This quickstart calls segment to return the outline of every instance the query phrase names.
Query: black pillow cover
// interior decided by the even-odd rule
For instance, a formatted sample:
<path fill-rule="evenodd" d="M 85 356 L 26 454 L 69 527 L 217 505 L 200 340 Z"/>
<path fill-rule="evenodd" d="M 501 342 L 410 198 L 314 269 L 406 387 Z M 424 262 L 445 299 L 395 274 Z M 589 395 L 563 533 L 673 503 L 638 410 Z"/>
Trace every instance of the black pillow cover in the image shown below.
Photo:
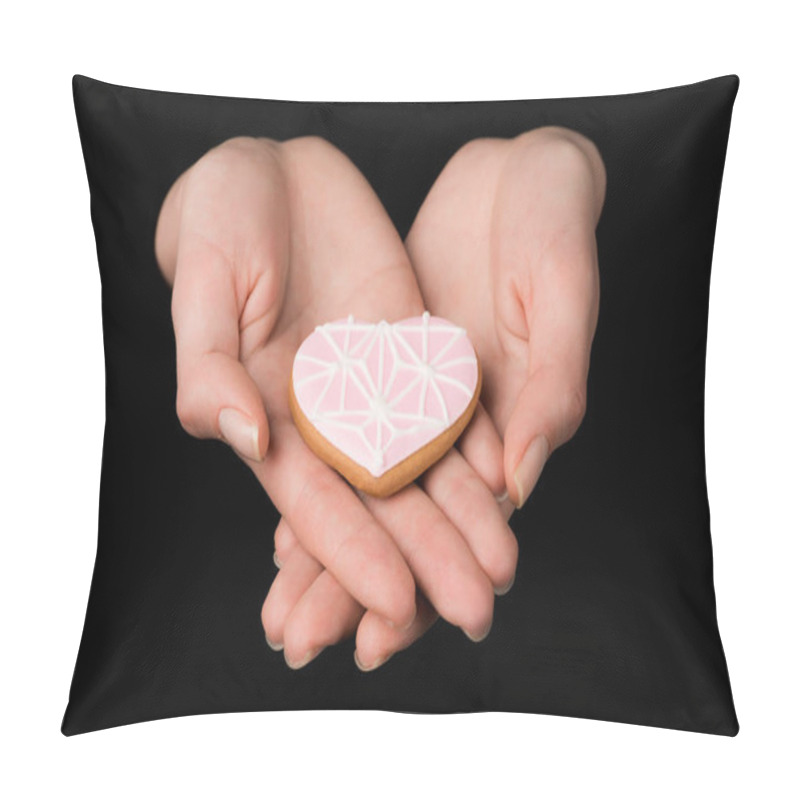
<path fill-rule="evenodd" d="M 191 95 L 121 87 L 75 75 L 74 100 L 89 184 L 102 288 L 107 410 L 102 466 L 98 550 L 85 624 L 62 731 L 69 735 L 146 720 L 202 713 L 289 709 L 373 709 L 438 713 L 494 710 L 566 715 L 726 735 L 739 731 L 717 625 L 704 456 L 704 388 L 709 282 L 718 204 L 732 109 L 740 80 L 732 75 L 681 87 L 628 95 L 521 101 L 400 103 L 271 101 Z M 550 458 L 533 498 L 511 521 L 521 545 L 515 589 L 498 602 L 492 633 L 480 646 L 441 622 L 416 644 L 371 674 L 354 668 L 351 644 L 332 647 L 297 673 L 266 646 L 258 612 L 274 573 L 272 532 L 280 517 L 249 470 L 226 445 L 193 439 L 182 430 L 175 413 L 176 373 L 169 290 L 156 265 L 152 240 L 161 200 L 176 177 L 210 148 L 235 135 L 286 139 L 316 133 L 339 147 L 367 177 L 403 238 L 433 182 L 453 152 L 475 136 L 510 137 L 540 125 L 562 125 L 587 135 L 601 151 L 609 175 L 606 202 L 597 232 L 602 298 L 589 378 L 587 414 L 576 436 Z"/>

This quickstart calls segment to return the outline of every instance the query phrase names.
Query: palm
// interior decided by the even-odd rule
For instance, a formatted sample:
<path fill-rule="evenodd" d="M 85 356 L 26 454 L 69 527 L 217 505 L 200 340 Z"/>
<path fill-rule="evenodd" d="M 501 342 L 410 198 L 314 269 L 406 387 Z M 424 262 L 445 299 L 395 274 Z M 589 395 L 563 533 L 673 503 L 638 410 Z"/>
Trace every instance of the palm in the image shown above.
<path fill-rule="evenodd" d="M 493 205 L 485 183 L 486 177 L 462 152 L 450 161 L 433 186 L 416 217 L 405 243 L 427 306 L 435 313 L 467 327 L 480 358 L 484 373 L 482 402 L 500 433 L 504 431 L 527 376 L 528 342 L 514 332 L 502 314 L 503 306 L 495 301 L 496 295 L 509 289 L 500 283 L 504 275 L 493 268 L 491 252 Z"/>
<path fill-rule="evenodd" d="M 415 278 L 398 237 L 378 200 L 358 171 L 337 150 L 315 141 L 311 146 L 298 140 L 285 146 L 291 153 L 292 169 L 288 171 L 285 202 L 289 211 L 290 227 L 285 289 L 272 330 L 266 335 L 253 333 L 251 320 L 264 320 L 270 312 L 269 293 L 252 292 L 241 314 L 241 359 L 261 392 L 270 424 L 271 446 L 278 454 L 286 449 L 285 440 L 299 437 L 290 418 L 288 384 L 295 352 L 315 326 L 350 314 L 367 321 L 394 320 L 421 313 L 423 306 Z"/>
<path fill-rule="evenodd" d="M 589 141 L 564 129 L 541 129 L 511 140 L 489 139 L 470 142 L 451 159 L 431 189 L 404 242 L 428 309 L 467 328 L 482 362 L 484 374 L 482 401 L 496 430 L 503 435 L 504 482 L 519 505 L 532 490 L 547 454 L 572 436 L 582 419 L 590 347 L 597 318 L 598 280 L 594 231 L 605 194 L 605 174 L 599 154 Z M 357 636 L 358 653 L 372 654 L 366 663 L 379 664 L 423 633 L 427 625 L 421 624 L 405 635 L 399 635 L 367 614 Z M 276 551 L 290 553 L 291 536 L 276 536 Z M 429 605 L 420 604 L 428 626 L 436 616 Z M 469 431 L 460 448 L 471 447 L 478 437 Z M 472 466 L 494 460 L 472 452 Z M 511 504 L 504 502 L 503 515 L 510 514 Z"/>
<path fill-rule="evenodd" d="M 573 436 L 583 417 L 590 351 L 598 314 L 599 286 L 595 231 L 605 191 L 605 179 L 601 161 L 593 144 L 571 132 L 542 128 L 512 140 L 480 139 L 470 142 L 449 161 L 427 197 L 405 242 L 425 301 L 437 313 L 468 325 L 485 368 L 484 405 L 504 440 L 505 481 L 520 505 L 528 495 L 548 454 Z"/>
<path fill-rule="evenodd" d="M 174 277 L 173 314 L 178 360 L 178 412 L 185 429 L 197 436 L 223 436 L 245 459 L 282 515 L 281 529 L 301 545 L 283 567 L 261 612 L 269 642 L 285 646 L 287 663 L 302 667 L 324 646 L 352 633 L 367 608 L 370 623 L 419 634 L 432 620 L 429 605 L 415 597 L 417 586 L 445 617 L 476 639 L 487 634 L 493 607 L 492 585 L 504 587 L 516 564 L 516 543 L 486 484 L 499 484 L 500 444 L 487 417 L 468 437 L 480 457 L 469 460 L 452 450 L 428 475 L 423 488 L 412 484 L 385 501 L 359 497 L 305 445 L 290 417 L 288 383 L 296 350 L 316 325 L 351 314 L 369 321 L 393 320 L 422 313 L 423 303 L 405 247 L 367 181 L 344 155 L 322 139 L 303 138 L 281 143 L 249 139 L 231 140 L 209 152 L 177 181 L 164 202 L 157 232 L 157 257 L 169 281 Z M 480 461 L 482 472 L 469 466 Z"/>
<path fill-rule="evenodd" d="M 249 464 L 278 509 L 289 520 L 306 549 L 327 566 L 359 602 L 398 624 L 407 624 L 415 614 L 415 580 L 392 540 L 340 477 L 311 453 L 290 421 L 288 382 L 295 351 L 314 326 L 351 313 L 367 320 L 396 319 L 422 312 L 422 302 L 403 244 L 366 180 L 343 154 L 321 139 L 306 137 L 281 144 L 246 138 L 229 140 L 205 155 L 177 180 L 163 204 L 156 237 L 157 258 L 168 280 L 174 280 L 172 304 L 178 363 L 178 413 L 185 428 L 196 436 L 225 436 Z"/>

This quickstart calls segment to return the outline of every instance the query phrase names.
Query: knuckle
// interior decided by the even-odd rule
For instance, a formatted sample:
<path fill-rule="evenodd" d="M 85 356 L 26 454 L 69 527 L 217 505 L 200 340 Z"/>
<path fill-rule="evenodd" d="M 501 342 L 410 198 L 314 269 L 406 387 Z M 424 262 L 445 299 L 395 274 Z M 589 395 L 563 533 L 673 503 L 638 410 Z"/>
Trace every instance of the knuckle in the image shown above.
<path fill-rule="evenodd" d="M 277 307 L 281 300 L 284 290 L 284 272 L 276 262 L 275 252 L 271 242 L 254 253 L 253 260 L 255 270 L 258 276 L 255 286 L 251 289 L 250 296 L 255 299 L 258 309 L 268 311 Z"/>
<path fill-rule="evenodd" d="M 492 464 L 486 466 L 484 478 L 489 489 L 495 497 L 502 495 L 506 489 L 505 474 L 503 466 L 502 456 L 500 459 L 494 460 Z"/>
<path fill-rule="evenodd" d="M 569 164 L 585 164 L 586 158 L 585 144 L 590 144 L 588 139 L 575 131 L 559 126 L 543 126 L 519 134 L 513 141 L 514 148 L 523 150 L 534 149 L 538 152 L 540 149 L 546 153 L 548 160 L 554 160 L 560 163 Z"/>
<path fill-rule="evenodd" d="M 261 137 L 245 136 L 243 135 L 230 138 L 208 153 L 214 153 L 223 154 L 227 157 L 232 156 L 235 158 L 241 156 L 248 158 L 261 154 L 266 150 L 273 151 L 277 151 L 280 143 L 267 137 Z"/>
<path fill-rule="evenodd" d="M 178 387 L 175 405 L 176 413 L 180 423 L 186 432 L 193 436 L 199 436 L 201 429 L 198 406 L 193 392 L 182 383 Z"/>
<path fill-rule="evenodd" d="M 453 161 L 463 161 L 471 163 L 479 163 L 496 155 L 507 142 L 503 139 L 490 137 L 479 137 L 471 140 L 462 145 L 453 157 Z"/>
<path fill-rule="evenodd" d="M 361 572 L 367 582 L 382 586 L 382 601 L 383 610 L 374 608 L 379 614 L 392 620 L 394 624 L 402 626 L 412 621 L 416 614 L 417 606 L 416 598 L 417 586 L 408 564 L 416 560 L 410 552 L 408 562 L 402 557 L 389 559 L 381 558 L 382 565 L 379 569 L 368 567 Z M 369 564 L 377 564 L 379 559 L 369 558 Z M 390 546 L 394 551 L 394 545 Z"/>
<path fill-rule="evenodd" d="M 226 140 L 210 150 L 197 161 L 191 169 L 191 179 L 200 181 L 206 186 L 210 180 L 212 185 L 229 184 L 240 177 L 246 179 L 252 175 L 254 164 L 264 164 L 269 165 L 279 160 L 280 143 L 267 138 L 259 138 L 248 136 L 237 136 Z"/>
<path fill-rule="evenodd" d="M 301 530 L 317 532 L 314 539 L 304 543 L 315 557 L 324 562 L 332 574 L 352 591 L 359 588 L 374 598 L 379 598 L 380 613 L 400 623 L 410 620 L 414 616 L 416 588 L 413 577 L 388 537 L 380 535 L 381 531 L 372 515 L 366 513 L 355 521 L 349 521 L 340 514 L 331 515 L 330 509 L 342 508 L 341 480 L 325 467 L 311 475 L 295 501 L 294 520 L 302 514 L 303 525 L 294 529 L 299 538 Z M 366 599 L 365 594 L 358 592 L 362 599 Z"/>
<path fill-rule="evenodd" d="M 395 618 L 404 622 L 413 620 L 416 613 L 416 587 L 412 577 L 404 578 L 399 581 L 400 585 L 394 597 L 394 609 L 396 614 Z"/>
<path fill-rule="evenodd" d="M 482 479 L 475 473 L 470 471 L 457 482 L 458 486 L 459 497 L 461 501 L 468 505 L 469 508 L 476 508 L 480 506 L 481 502 L 481 497 L 485 495 L 488 491 Z"/>
<path fill-rule="evenodd" d="M 290 140 L 284 144 L 288 151 L 301 155 L 305 158 L 318 158 L 327 155 L 339 153 L 338 148 L 321 136 L 317 135 L 305 135 Z"/>
<path fill-rule="evenodd" d="M 279 524 L 274 535 L 274 546 L 280 558 L 284 560 L 293 546 L 293 536 L 285 524 Z"/>
<path fill-rule="evenodd" d="M 323 137 L 319 135 L 310 134 L 305 136 L 297 137 L 294 141 L 301 146 L 314 149 L 328 149 L 333 146 Z"/>
<path fill-rule="evenodd" d="M 491 519 L 487 504 L 490 499 L 494 502 L 494 498 L 489 496 L 489 491 L 483 481 L 477 474 L 471 472 L 449 481 L 443 490 L 445 506 L 449 511 L 457 513 L 459 522 L 471 524 L 484 525 L 490 523 Z"/>
<path fill-rule="evenodd" d="M 335 498 L 336 481 L 329 469 L 320 462 L 315 461 L 314 466 L 306 471 L 303 483 L 293 502 L 288 520 L 293 529 L 300 535 L 304 526 L 295 524 L 295 521 L 304 520 L 308 523 L 307 528 L 314 529 L 325 522 L 325 516 L 324 511 Z"/>
<path fill-rule="evenodd" d="M 561 176 L 559 180 L 566 180 L 588 187 L 591 179 L 604 184 L 605 174 L 602 159 L 594 143 L 578 132 L 555 126 L 546 126 L 522 133 L 512 140 L 511 148 L 519 168 L 532 170 L 537 173 L 545 167 L 549 174 Z"/>
<path fill-rule="evenodd" d="M 221 151 L 229 150 L 234 151 L 238 150 L 247 151 L 256 146 L 259 140 L 254 137 L 243 135 L 239 135 L 226 140 L 217 147 Z"/>
<path fill-rule="evenodd" d="M 442 490 L 448 492 L 443 498 L 443 506 L 451 514 L 457 527 L 468 525 L 481 533 L 481 542 L 475 554 L 493 586 L 501 587 L 507 585 L 515 574 L 519 549 L 517 540 L 497 511 L 495 497 L 490 496 L 482 479 L 474 474 L 467 474 L 449 482 Z"/>
<path fill-rule="evenodd" d="M 562 403 L 563 404 L 566 433 L 569 436 L 573 435 L 580 426 L 585 416 L 587 407 L 586 387 L 582 384 L 571 387 L 565 391 Z"/>
<path fill-rule="evenodd" d="M 430 520 L 420 530 L 424 531 L 425 537 L 424 544 L 419 544 L 412 555 L 416 557 L 410 561 L 419 563 L 420 569 L 424 562 L 437 565 L 447 565 L 451 562 L 452 547 L 451 543 L 454 535 L 453 526 L 450 520 L 438 514 L 435 519 Z M 414 563 L 412 568 L 417 567 L 418 563 Z"/>
<path fill-rule="evenodd" d="M 453 512 L 458 512 L 459 517 L 469 518 L 476 505 L 476 496 L 479 497 L 484 485 L 480 478 L 474 473 L 470 471 L 465 474 L 455 475 L 449 470 L 443 469 L 431 471 L 427 486 L 432 493 L 441 497 L 441 506 Z"/>
<path fill-rule="evenodd" d="M 368 523 L 363 522 L 338 533 L 335 540 L 331 545 L 327 560 L 334 575 L 343 575 L 342 564 L 357 564 L 364 570 L 369 570 L 371 560 L 366 550 L 369 540 Z M 325 554 L 320 552 L 320 558 L 325 558 Z"/>

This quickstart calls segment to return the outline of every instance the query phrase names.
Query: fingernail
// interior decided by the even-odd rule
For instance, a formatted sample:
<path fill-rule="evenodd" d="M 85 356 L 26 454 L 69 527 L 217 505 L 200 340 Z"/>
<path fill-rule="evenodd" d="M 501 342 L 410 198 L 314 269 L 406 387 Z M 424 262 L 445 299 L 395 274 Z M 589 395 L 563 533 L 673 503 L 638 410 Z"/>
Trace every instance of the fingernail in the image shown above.
<path fill-rule="evenodd" d="M 370 665 L 366 665 L 359 660 L 357 649 L 354 653 L 354 660 L 359 670 L 363 672 L 369 672 L 374 670 L 381 666 L 388 660 L 388 656 L 380 657 Z"/>
<path fill-rule="evenodd" d="M 481 642 L 486 639 L 489 634 L 491 630 L 492 625 L 491 620 L 488 626 L 485 631 L 478 635 L 474 636 L 468 631 L 466 629 L 462 629 L 466 636 L 472 641 L 476 643 Z"/>
<path fill-rule="evenodd" d="M 306 666 L 311 661 L 321 652 L 323 648 L 316 648 L 308 651 L 303 658 L 298 661 L 292 661 L 285 652 L 284 654 L 285 660 L 290 669 L 298 670 Z"/>
<path fill-rule="evenodd" d="M 509 582 L 503 587 L 499 589 L 495 589 L 495 595 L 500 596 L 506 595 L 510 591 L 514 584 L 515 580 L 515 576 L 513 576 Z"/>
<path fill-rule="evenodd" d="M 549 446 L 545 436 L 541 435 L 536 437 L 530 445 L 520 461 L 514 475 L 518 498 L 516 508 L 521 508 L 527 500 L 540 476 L 549 453 Z"/>
<path fill-rule="evenodd" d="M 276 550 L 273 554 L 273 561 L 277 568 L 280 569 L 282 568 L 282 564 L 278 557 L 277 551 Z"/>
<path fill-rule="evenodd" d="M 494 496 L 498 504 L 502 504 L 503 503 L 510 498 L 509 497 L 508 491 L 504 491 L 501 495 Z"/>
<path fill-rule="evenodd" d="M 246 458 L 262 461 L 258 440 L 258 428 L 248 416 L 233 408 L 224 408 L 219 412 L 218 423 L 222 438 L 241 455 Z"/>
<path fill-rule="evenodd" d="M 279 652 L 283 650 L 283 644 L 277 644 L 272 642 L 269 637 L 265 637 L 268 645 L 273 651 Z"/>

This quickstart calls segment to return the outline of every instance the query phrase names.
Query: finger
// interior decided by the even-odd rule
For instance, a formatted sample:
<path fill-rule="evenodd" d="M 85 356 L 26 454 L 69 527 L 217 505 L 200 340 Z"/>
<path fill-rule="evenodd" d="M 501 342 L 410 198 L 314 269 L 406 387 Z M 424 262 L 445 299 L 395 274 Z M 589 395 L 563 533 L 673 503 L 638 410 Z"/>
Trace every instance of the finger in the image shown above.
<path fill-rule="evenodd" d="M 460 441 L 459 449 L 465 459 L 494 494 L 499 506 L 502 517 L 507 523 L 516 507 L 510 499 L 506 486 L 504 463 L 504 449 L 503 442 L 491 418 L 480 402 L 476 408 L 476 415 Z M 473 422 L 481 429 L 472 434 L 471 429 Z"/>
<path fill-rule="evenodd" d="M 296 538 L 285 518 L 282 517 L 279 522 L 274 535 L 275 552 L 274 561 L 279 568 L 287 561 L 290 556 L 291 552 L 297 543 Z"/>
<path fill-rule="evenodd" d="M 326 646 L 349 636 L 358 625 L 360 643 L 356 655 L 356 662 L 360 669 L 367 671 L 383 664 L 395 653 L 407 647 L 423 635 L 438 618 L 438 614 L 421 594 L 417 593 L 417 614 L 411 627 L 405 631 L 387 625 L 383 619 L 373 612 L 367 612 L 357 603 L 348 604 L 346 598 L 338 597 L 332 600 L 328 599 L 323 592 L 317 592 L 314 606 L 309 601 L 310 594 L 307 590 L 297 605 L 308 604 L 308 608 L 301 614 L 306 620 L 305 629 L 315 632 L 293 647 L 291 657 L 302 661 L 305 654 L 312 653 L 312 659 Z M 276 542 L 280 536 L 282 544 L 279 552 L 285 552 L 287 561 L 291 558 L 292 548 L 303 550 L 283 518 L 276 531 Z M 343 607 L 344 611 L 334 614 L 333 608 Z M 338 592 L 345 593 L 344 589 L 336 582 Z M 323 581 L 321 575 L 316 582 Z"/>
<path fill-rule="evenodd" d="M 509 527 L 497 500 L 491 491 L 458 451 L 453 450 L 424 474 L 420 482 L 431 499 L 444 513 L 463 538 L 483 571 L 489 578 L 497 594 L 504 594 L 511 588 L 516 570 L 518 551 L 517 539 Z"/>
<path fill-rule="evenodd" d="M 316 658 L 323 649 L 353 635 L 364 612 L 364 608 L 351 597 L 328 571 L 323 571 L 301 597 L 285 622 L 283 636 L 285 660 L 292 669 L 300 669 Z M 385 628 L 393 629 L 384 622 Z"/>
<path fill-rule="evenodd" d="M 167 275 L 174 275 L 172 309 L 177 361 L 177 412 L 183 427 L 194 436 L 223 438 L 245 458 L 261 460 L 268 445 L 267 419 L 259 391 L 239 360 L 258 342 L 266 340 L 279 313 L 288 259 L 288 222 L 284 175 L 274 148 L 263 142 L 238 137 L 212 150 L 179 179 L 180 187 L 166 197 L 157 228 L 156 245 L 158 260 L 176 263 L 161 265 Z"/>
<path fill-rule="evenodd" d="M 176 410 L 182 426 L 188 433 L 199 438 L 218 438 L 226 442 L 244 459 L 260 461 L 269 447 L 269 433 L 266 412 L 255 384 L 238 361 L 221 353 L 208 353 L 194 359 L 188 365 L 184 356 L 179 358 L 178 387 Z"/>
<path fill-rule="evenodd" d="M 262 607 L 262 623 L 267 641 L 271 648 L 275 650 L 283 649 L 285 622 L 301 598 L 323 571 L 323 566 L 301 548 L 297 548 L 286 561 L 273 582 Z"/>
<path fill-rule="evenodd" d="M 202 438 L 223 438 L 244 458 L 261 460 L 268 446 L 267 419 L 259 390 L 239 360 L 239 322 L 240 308 L 236 295 L 233 271 L 215 250 L 202 248 L 198 242 L 190 240 L 180 251 L 172 299 L 172 314 L 176 344 L 177 376 L 177 413 L 182 425 L 190 434 Z"/>
<path fill-rule="evenodd" d="M 603 198 L 595 163 L 580 144 L 550 129 L 521 138 L 510 150 L 495 196 L 491 258 L 503 277 L 494 296 L 496 317 L 520 339 L 527 339 L 527 377 L 504 431 L 506 484 L 511 498 L 519 508 L 531 493 L 551 452 L 574 435 L 584 416 L 590 352 L 598 316 L 599 284 L 595 230 Z"/>
<path fill-rule="evenodd" d="M 417 281 L 401 238 L 370 183 L 348 157 L 333 144 L 318 136 L 302 136 L 287 141 L 282 146 L 289 173 L 301 191 L 293 192 L 292 219 L 303 231 L 292 240 L 292 270 L 306 274 L 302 314 L 311 318 L 310 310 L 340 307 L 344 316 L 351 314 L 364 321 L 396 320 L 422 313 L 424 306 Z"/>
<path fill-rule="evenodd" d="M 503 442 L 489 415 L 481 403 L 478 403 L 473 417 L 458 443 L 458 448 L 466 460 L 496 497 L 500 500 L 506 492 L 503 462 Z"/>
<path fill-rule="evenodd" d="M 508 523 L 508 521 L 516 508 L 515 504 L 511 500 L 506 491 L 504 498 L 500 499 L 498 503 L 503 517 Z"/>
<path fill-rule="evenodd" d="M 531 494 L 551 453 L 574 435 L 585 416 L 588 374 L 591 346 L 597 319 L 596 259 L 586 253 L 584 266 L 576 267 L 580 257 L 575 253 L 573 257 L 565 257 L 566 266 L 562 269 L 550 268 L 540 277 L 538 293 L 527 312 L 529 331 L 529 352 L 528 375 L 516 400 L 504 434 L 504 464 L 507 486 L 511 500 L 519 509 Z"/>
<path fill-rule="evenodd" d="M 272 447 L 263 462 L 251 464 L 257 477 L 305 550 L 317 559 L 362 606 L 371 609 L 402 629 L 411 624 L 415 614 L 415 583 L 406 561 L 386 531 L 341 477 L 316 457 L 303 441 L 291 421 L 280 418 L 272 423 L 276 431 Z"/>
<path fill-rule="evenodd" d="M 372 671 L 385 663 L 395 654 L 408 647 L 420 638 L 431 628 L 438 618 L 436 611 L 426 599 L 419 594 L 417 601 L 417 616 L 408 631 L 400 631 L 387 626 L 383 620 L 372 612 L 366 612 L 360 622 L 356 634 L 355 662 L 362 671 Z"/>
<path fill-rule="evenodd" d="M 391 497 L 380 499 L 364 496 L 365 505 L 392 536 L 411 570 L 419 588 L 442 617 L 463 630 L 468 637 L 476 641 L 483 639 L 488 635 L 492 620 L 494 597 L 492 586 L 459 532 L 430 498 L 416 485 L 410 485 Z"/>
<path fill-rule="evenodd" d="M 517 400 L 506 430 L 505 471 L 510 498 L 518 509 L 524 504 L 532 492 L 553 449 L 569 439 L 578 428 L 585 412 L 586 379 L 573 375 L 561 367 L 545 367 L 534 373 L 526 382 Z"/>

